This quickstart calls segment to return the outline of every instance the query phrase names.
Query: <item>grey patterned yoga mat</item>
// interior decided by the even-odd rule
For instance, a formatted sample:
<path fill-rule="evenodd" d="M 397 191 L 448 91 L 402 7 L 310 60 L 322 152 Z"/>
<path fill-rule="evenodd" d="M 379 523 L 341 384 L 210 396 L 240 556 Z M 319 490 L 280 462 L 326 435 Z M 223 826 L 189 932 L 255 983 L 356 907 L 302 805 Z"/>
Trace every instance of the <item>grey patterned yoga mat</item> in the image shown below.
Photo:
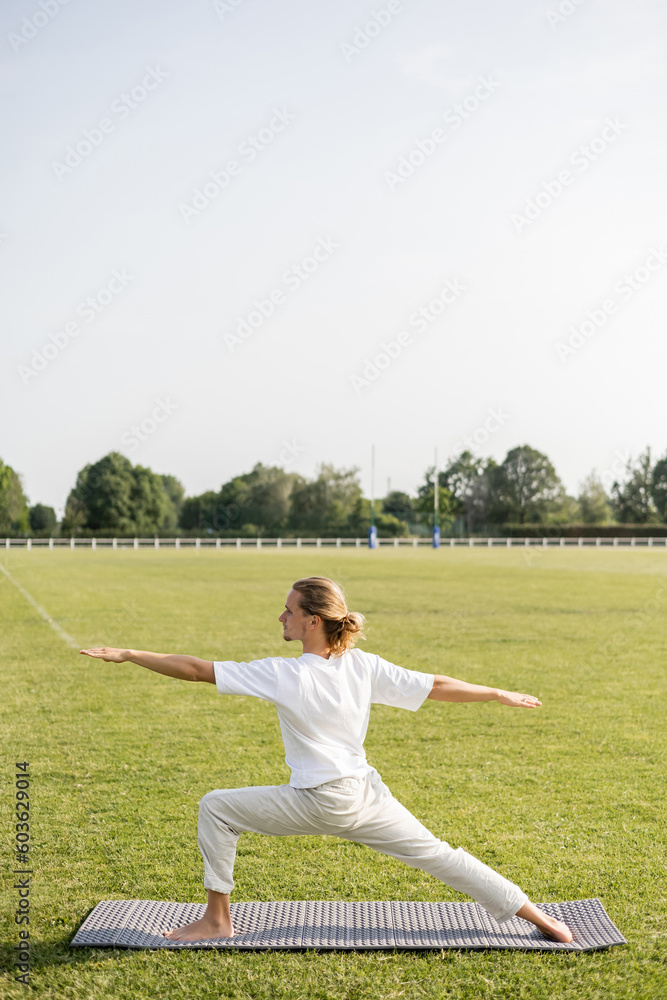
<path fill-rule="evenodd" d="M 162 932 L 199 918 L 204 913 L 205 905 L 172 902 L 117 900 L 100 902 L 88 916 L 71 942 L 72 946 L 132 948 L 315 949 L 344 950 L 410 949 L 508 949 L 586 951 L 627 943 L 625 939 L 612 922 L 598 898 L 540 905 L 548 914 L 566 922 L 573 932 L 574 940 L 566 945 L 549 940 L 530 924 L 516 917 L 501 926 L 477 903 L 297 901 L 231 903 L 235 937 L 195 942 L 170 941 L 162 936 Z"/>

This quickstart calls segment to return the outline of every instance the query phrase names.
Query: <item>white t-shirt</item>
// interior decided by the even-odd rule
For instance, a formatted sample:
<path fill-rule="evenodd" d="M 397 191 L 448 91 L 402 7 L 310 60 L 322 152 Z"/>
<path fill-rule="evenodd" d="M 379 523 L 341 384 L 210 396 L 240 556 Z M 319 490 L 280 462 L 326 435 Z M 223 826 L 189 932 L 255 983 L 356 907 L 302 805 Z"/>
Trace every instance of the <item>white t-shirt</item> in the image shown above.
<path fill-rule="evenodd" d="M 372 654 L 354 648 L 340 656 L 326 659 L 310 652 L 297 658 L 272 657 L 248 662 L 214 661 L 214 669 L 217 689 L 220 694 L 251 695 L 276 704 L 286 755 L 286 762 L 291 771 L 290 786 L 307 788 L 344 777 L 360 777 L 374 770 L 366 760 L 363 744 L 366 735 L 372 703 L 399 707 L 414 711 L 420 707 L 432 689 L 434 675 L 402 668 Z"/>

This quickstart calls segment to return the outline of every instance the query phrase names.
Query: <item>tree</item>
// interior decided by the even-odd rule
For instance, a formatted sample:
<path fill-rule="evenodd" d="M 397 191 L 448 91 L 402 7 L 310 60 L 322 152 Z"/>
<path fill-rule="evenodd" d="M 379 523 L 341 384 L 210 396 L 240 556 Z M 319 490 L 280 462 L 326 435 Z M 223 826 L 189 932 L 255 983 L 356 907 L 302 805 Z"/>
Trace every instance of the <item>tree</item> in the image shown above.
<path fill-rule="evenodd" d="M 315 479 L 308 482 L 303 482 L 295 488 L 292 494 L 289 520 L 290 526 L 299 531 L 310 532 L 315 535 L 345 535 L 351 530 L 351 520 L 360 513 L 358 503 L 362 495 L 362 491 L 358 478 L 358 469 L 338 470 L 331 465 L 322 464 Z"/>
<path fill-rule="evenodd" d="M 578 499 L 566 493 L 564 487 L 561 493 L 553 502 L 546 511 L 542 518 L 543 523 L 549 525 L 554 525 L 575 524 L 582 521 L 581 507 Z"/>
<path fill-rule="evenodd" d="M 446 469 L 439 474 L 439 485 L 450 492 L 451 498 L 451 513 L 456 517 L 464 518 L 466 534 L 472 534 L 485 525 L 489 519 L 491 500 L 492 475 L 497 463 L 492 459 L 476 458 L 469 450 L 465 450 L 456 458 L 450 461 Z"/>
<path fill-rule="evenodd" d="M 11 535 L 17 533 L 26 533 L 29 529 L 29 517 L 27 499 L 24 493 L 20 476 L 0 459 L 0 532 L 5 535 Z"/>
<path fill-rule="evenodd" d="M 385 510 L 379 510 L 376 503 L 374 513 L 374 522 L 379 537 L 400 537 L 408 534 L 408 526 L 405 520 L 400 519 L 392 513 Z M 371 523 L 371 501 L 367 498 L 360 496 L 356 502 L 354 510 L 348 519 L 347 532 L 358 537 L 367 536 Z"/>
<path fill-rule="evenodd" d="M 187 531 L 195 531 L 201 534 L 211 534 L 215 529 L 217 509 L 219 505 L 219 495 L 214 491 L 208 491 L 198 496 L 185 498 L 179 516 L 179 526 Z"/>
<path fill-rule="evenodd" d="M 31 533 L 41 536 L 51 536 L 55 530 L 57 524 L 57 520 L 55 510 L 51 507 L 40 504 L 36 504 L 29 509 L 29 521 Z"/>
<path fill-rule="evenodd" d="M 658 512 L 653 499 L 654 487 L 650 453 L 648 446 L 645 451 L 639 455 L 635 462 L 631 457 L 626 464 L 626 479 L 622 484 L 615 480 L 611 487 L 612 498 L 612 505 L 618 521 L 625 523 L 646 523 L 657 518 Z"/>
<path fill-rule="evenodd" d="M 594 470 L 582 483 L 578 497 L 582 523 L 588 524 L 608 524 L 611 520 L 611 510 L 610 503 L 601 481 Z"/>
<path fill-rule="evenodd" d="M 549 515 L 554 515 L 567 499 L 563 486 L 547 456 L 525 444 L 510 450 L 501 465 L 493 469 L 491 476 L 491 489 L 492 495 L 491 508 L 494 521 L 517 521 L 522 524 L 527 521 L 546 521 Z"/>
<path fill-rule="evenodd" d="M 175 532 L 178 526 L 179 519 L 185 496 L 185 491 L 181 482 L 175 477 L 171 475 L 162 475 L 161 477 L 163 491 L 166 497 L 167 502 L 165 511 L 160 526 L 160 532 L 167 534 L 171 534 Z"/>
<path fill-rule="evenodd" d="M 162 477 L 146 467 L 136 465 L 132 471 L 133 484 L 130 496 L 134 522 L 134 532 L 138 535 L 151 535 L 157 532 L 168 510 L 170 501 L 163 487 Z"/>
<path fill-rule="evenodd" d="M 149 535 L 156 533 L 168 511 L 170 502 L 161 477 L 148 468 L 141 466 L 133 467 L 129 459 L 117 452 L 111 452 L 95 463 L 86 465 L 78 474 L 75 486 L 68 496 L 63 524 L 63 532 L 83 531 L 91 533 L 126 535 L 138 534 Z"/>
<path fill-rule="evenodd" d="M 121 535 L 134 533 L 134 522 L 132 496 L 134 481 L 131 461 L 117 452 L 112 452 L 95 463 L 86 465 L 77 475 L 76 484 L 67 499 L 63 527 L 67 530 L 86 529 L 90 531 L 111 531 Z"/>
<path fill-rule="evenodd" d="M 421 521 L 433 527 L 434 519 L 434 510 L 435 502 L 434 487 L 435 467 L 430 467 L 425 474 L 424 482 L 418 488 L 418 495 L 413 508 L 420 516 Z M 442 481 L 439 473 L 438 480 L 438 522 L 441 527 L 448 527 L 454 519 L 456 504 L 449 489 L 441 485 Z"/>
<path fill-rule="evenodd" d="M 651 496 L 656 510 L 662 522 L 667 522 L 667 455 L 658 461 L 653 469 L 651 487 Z"/>
<path fill-rule="evenodd" d="M 414 499 L 407 494 L 401 491 L 391 491 L 384 499 L 382 503 L 382 512 L 406 523 L 415 512 Z"/>
<path fill-rule="evenodd" d="M 84 528 L 87 518 L 87 508 L 84 500 L 80 498 L 77 491 L 79 487 L 79 477 L 77 477 L 77 485 L 70 492 L 66 502 L 64 515 L 61 525 L 61 532 L 66 535 L 74 535 Z"/>
<path fill-rule="evenodd" d="M 248 533 L 250 528 L 256 533 L 276 538 L 287 530 L 290 515 L 293 490 L 304 486 L 305 480 L 296 473 L 289 473 L 277 466 L 265 466 L 258 462 L 249 473 L 236 477 L 222 486 L 219 497 L 220 515 L 220 527 Z"/>
<path fill-rule="evenodd" d="M 559 479 L 559 485 L 552 499 L 546 499 L 544 503 L 544 513 L 542 517 L 545 524 L 573 524 L 581 521 L 581 509 L 577 497 L 568 494 L 564 486 Z"/>

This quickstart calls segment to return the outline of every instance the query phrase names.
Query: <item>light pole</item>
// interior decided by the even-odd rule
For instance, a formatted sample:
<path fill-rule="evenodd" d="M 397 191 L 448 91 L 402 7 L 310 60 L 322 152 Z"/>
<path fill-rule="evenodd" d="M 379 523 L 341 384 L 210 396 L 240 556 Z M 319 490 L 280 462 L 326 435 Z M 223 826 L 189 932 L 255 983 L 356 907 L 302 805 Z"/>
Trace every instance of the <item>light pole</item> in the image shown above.
<path fill-rule="evenodd" d="M 439 509 L 438 498 L 438 462 L 437 447 L 435 453 L 434 484 L 434 519 L 432 543 L 433 548 L 440 548 L 440 543 Z"/>

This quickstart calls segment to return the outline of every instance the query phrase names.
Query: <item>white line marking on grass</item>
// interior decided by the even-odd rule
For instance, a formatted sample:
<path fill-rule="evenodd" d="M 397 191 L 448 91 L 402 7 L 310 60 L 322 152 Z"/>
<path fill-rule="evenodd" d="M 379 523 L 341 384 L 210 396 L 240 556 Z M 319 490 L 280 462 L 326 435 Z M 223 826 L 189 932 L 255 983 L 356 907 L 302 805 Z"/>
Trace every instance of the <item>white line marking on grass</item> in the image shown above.
<path fill-rule="evenodd" d="M 57 633 L 70 647 L 78 649 L 80 645 L 68 634 L 61 627 L 35 599 L 19 584 L 5 567 L 0 562 L 0 569 L 8 579 L 19 591 L 38 613 Z"/>

